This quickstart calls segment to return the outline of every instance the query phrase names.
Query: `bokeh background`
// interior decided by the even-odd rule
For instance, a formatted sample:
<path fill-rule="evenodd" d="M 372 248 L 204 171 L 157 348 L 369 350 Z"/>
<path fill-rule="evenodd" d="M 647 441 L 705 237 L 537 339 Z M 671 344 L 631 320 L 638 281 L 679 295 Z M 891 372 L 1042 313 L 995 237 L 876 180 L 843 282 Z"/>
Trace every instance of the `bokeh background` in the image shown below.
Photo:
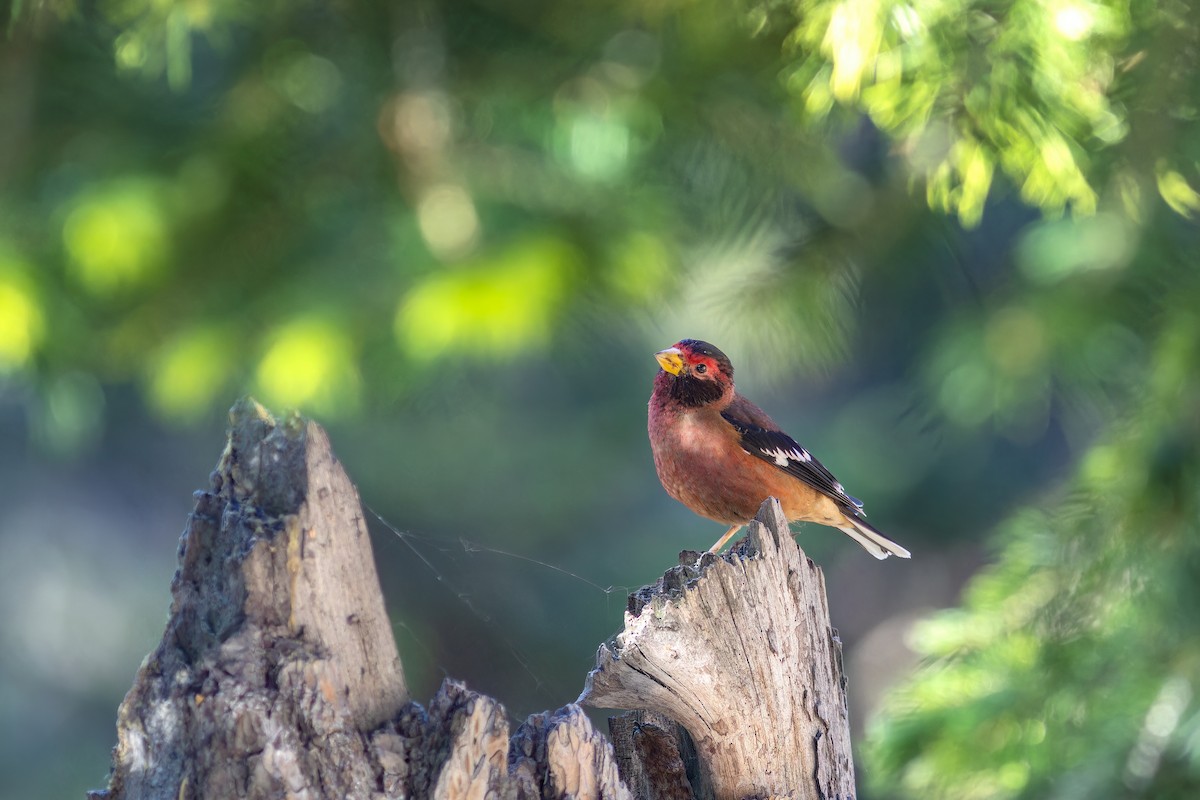
<path fill-rule="evenodd" d="M 1193 3 L 1132 0 L 577 0 L 251 3 L 232 0 L 14 0 L 0 42 L 0 797 L 73 797 L 104 784 L 117 704 L 162 631 L 179 532 L 222 447 L 225 411 L 241 393 L 322 421 L 370 510 L 376 555 L 410 684 L 420 701 L 448 674 L 501 699 L 515 719 L 574 700 L 599 642 L 619 628 L 627 592 L 658 577 L 681 549 L 706 547 L 722 530 L 671 501 L 656 483 L 643 427 L 656 350 L 689 336 L 717 343 L 736 363 L 739 385 L 821 458 L 914 558 L 877 563 L 836 531 L 801 525 L 800 542 L 826 569 L 833 620 L 845 640 L 862 796 L 874 798 L 1192 798 L 1200 792 L 1200 278 L 1195 217 L 1200 211 L 1200 12 Z"/>

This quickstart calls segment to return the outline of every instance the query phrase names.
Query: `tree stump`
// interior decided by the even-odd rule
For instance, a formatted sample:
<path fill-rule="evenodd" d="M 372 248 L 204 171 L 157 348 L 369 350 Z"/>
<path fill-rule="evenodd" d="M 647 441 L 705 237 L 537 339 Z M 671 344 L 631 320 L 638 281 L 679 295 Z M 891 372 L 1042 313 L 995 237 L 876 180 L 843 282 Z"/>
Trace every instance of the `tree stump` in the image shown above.
<path fill-rule="evenodd" d="M 89 793 L 94 800 L 190 800 L 202 798 L 518 798 L 569 797 L 627 799 L 608 743 L 576 705 L 530 718 L 511 738 L 503 707 L 453 681 L 445 682 L 426 710 L 410 700 L 379 586 L 357 492 L 331 452 L 328 437 L 319 426 L 294 416 L 278 423 L 260 405 L 245 399 L 232 408 L 230 438 L 207 491 L 200 491 L 180 542 L 178 570 L 172 582 L 173 601 L 163 640 L 144 662 L 118 712 L 118 737 L 108 789 Z"/>
<path fill-rule="evenodd" d="M 623 632 L 600 652 L 581 699 L 596 706 L 646 709 L 613 722 L 621 759 L 576 704 L 529 717 L 512 736 L 502 705 L 447 679 L 426 708 L 410 700 L 384 607 L 359 499 L 319 426 L 294 416 L 278 422 L 259 405 L 246 399 L 232 408 L 229 442 L 181 537 L 169 619 L 161 642 L 143 663 L 118 712 L 117 739 L 108 788 L 90 793 L 92 800 L 232 798 L 463 798 L 623 800 L 661 800 L 763 796 L 850 798 L 854 790 L 839 642 L 829 626 L 821 572 L 799 552 L 774 500 L 764 505 L 747 538 L 725 557 L 695 555 L 631 597 Z"/>
<path fill-rule="evenodd" d="M 623 631 L 598 650 L 596 667 L 589 675 L 579 702 L 597 707 L 649 709 L 681 724 L 694 742 L 701 773 L 701 796 L 724 798 L 771 796 L 830 799 L 855 797 L 855 789 L 840 639 L 830 625 L 822 572 L 799 550 L 777 501 L 766 501 L 745 537 L 726 555 L 682 553 L 680 565 L 667 572 L 658 583 L 631 596 Z M 617 741 L 618 756 L 647 745 Z M 672 730 L 655 726 L 667 740 L 677 740 Z"/>

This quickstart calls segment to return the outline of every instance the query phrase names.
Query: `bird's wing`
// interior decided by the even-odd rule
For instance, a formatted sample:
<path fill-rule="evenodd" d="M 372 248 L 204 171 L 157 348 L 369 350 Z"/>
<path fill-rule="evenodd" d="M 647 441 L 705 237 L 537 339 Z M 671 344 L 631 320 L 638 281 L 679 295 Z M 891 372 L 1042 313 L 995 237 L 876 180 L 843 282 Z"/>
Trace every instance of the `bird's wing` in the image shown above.
<path fill-rule="evenodd" d="M 855 517 L 864 517 L 862 502 L 846 493 L 840 482 L 814 456 L 782 430 L 765 428 L 750 421 L 747 414 L 737 413 L 743 410 L 734 405 L 721 416 L 739 432 L 742 449 L 751 455 L 768 462 L 834 500 L 845 512 Z M 747 402 L 745 405 L 756 408 Z"/>

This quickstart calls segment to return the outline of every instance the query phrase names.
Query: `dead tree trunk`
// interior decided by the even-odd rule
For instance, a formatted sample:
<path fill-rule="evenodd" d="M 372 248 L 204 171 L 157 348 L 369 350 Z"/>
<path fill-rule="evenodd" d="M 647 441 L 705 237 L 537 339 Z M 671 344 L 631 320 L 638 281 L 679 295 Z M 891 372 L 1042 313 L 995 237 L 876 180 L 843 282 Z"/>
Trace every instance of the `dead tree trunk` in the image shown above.
<path fill-rule="evenodd" d="M 776 500 L 767 500 L 744 538 L 725 556 L 686 554 L 658 583 L 631 596 L 623 631 L 598 650 L 596 668 L 589 674 L 580 702 L 597 707 L 649 709 L 679 723 L 691 735 L 700 769 L 699 793 L 720 798 L 779 796 L 832 799 L 854 797 L 855 789 L 840 639 L 830 625 L 822 572 L 798 547 Z M 665 742 L 681 739 L 673 729 L 654 724 L 660 734 L 625 725 L 614 728 L 619 760 L 641 761 L 653 735 L 664 740 L 650 750 L 661 760 Z"/>
<path fill-rule="evenodd" d="M 170 616 L 162 642 L 144 661 L 118 713 L 118 736 L 108 788 L 91 793 L 92 800 L 224 798 L 631 798 L 612 748 L 576 705 L 530 717 L 512 736 L 500 703 L 447 680 L 426 709 L 410 700 L 387 619 L 357 493 L 330 450 L 325 431 L 294 416 L 279 423 L 253 401 L 242 401 L 232 409 L 230 438 L 207 491 L 199 492 L 181 541 Z M 597 706 L 651 708 L 636 721 L 614 722 L 625 778 L 641 798 L 780 796 L 850 798 L 853 788 L 839 645 L 828 624 L 820 572 L 800 554 L 781 519 L 759 513 L 767 524 L 751 526 L 750 542 L 723 559 L 706 556 L 632 596 L 624 633 L 602 651 L 581 699 Z M 671 720 L 684 724 L 695 739 L 698 768 L 687 774 L 688 739 Z"/>

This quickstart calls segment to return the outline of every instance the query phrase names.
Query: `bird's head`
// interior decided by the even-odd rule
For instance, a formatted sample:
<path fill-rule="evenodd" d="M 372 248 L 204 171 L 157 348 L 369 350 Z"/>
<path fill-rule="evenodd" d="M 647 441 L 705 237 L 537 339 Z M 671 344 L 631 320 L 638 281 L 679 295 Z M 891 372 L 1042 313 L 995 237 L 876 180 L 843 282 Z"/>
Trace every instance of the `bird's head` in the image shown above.
<path fill-rule="evenodd" d="M 655 357 L 662 369 L 656 380 L 656 391 L 660 386 L 673 399 L 686 407 L 706 406 L 721 401 L 727 404 L 733 398 L 733 367 L 727 356 L 720 350 L 707 342 L 691 339 L 684 339 L 671 347 L 656 353 Z"/>

